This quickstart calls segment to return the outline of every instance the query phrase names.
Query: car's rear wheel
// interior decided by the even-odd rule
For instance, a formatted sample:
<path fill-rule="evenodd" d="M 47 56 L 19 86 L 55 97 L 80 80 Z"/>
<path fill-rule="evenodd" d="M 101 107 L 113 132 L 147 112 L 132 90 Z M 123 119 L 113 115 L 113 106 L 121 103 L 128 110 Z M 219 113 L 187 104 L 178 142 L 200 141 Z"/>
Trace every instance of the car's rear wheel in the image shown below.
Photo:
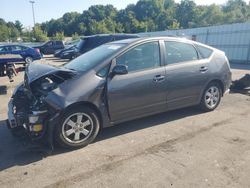
<path fill-rule="evenodd" d="M 33 62 L 33 58 L 31 56 L 27 56 L 26 58 L 25 56 L 25 63 L 29 63 Z"/>
<path fill-rule="evenodd" d="M 100 123 L 98 117 L 96 113 L 93 109 L 86 107 L 77 107 L 75 108 L 67 111 L 62 119 L 61 123 L 56 127 L 55 136 L 55 138 L 58 144 L 63 147 L 71 149 L 74 149 L 86 146 L 94 140 L 98 133 L 100 128 Z"/>
<path fill-rule="evenodd" d="M 205 111 L 212 111 L 217 108 L 221 100 L 222 94 L 222 90 L 219 84 L 215 82 L 211 82 L 206 88 L 203 94 L 200 104 L 200 108 Z"/>

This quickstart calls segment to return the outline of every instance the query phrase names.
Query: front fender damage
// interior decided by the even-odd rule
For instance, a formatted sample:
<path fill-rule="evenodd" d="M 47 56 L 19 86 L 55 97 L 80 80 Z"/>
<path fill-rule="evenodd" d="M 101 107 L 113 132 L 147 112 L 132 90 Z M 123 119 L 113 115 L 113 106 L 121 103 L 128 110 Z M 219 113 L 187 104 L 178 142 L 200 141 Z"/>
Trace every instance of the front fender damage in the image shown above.
<path fill-rule="evenodd" d="M 19 85 L 15 90 L 9 102 L 8 117 L 7 124 L 14 136 L 20 135 L 15 133 L 20 132 L 20 131 L 27 135 L 32 141 L 37 142 L 48 143 L 53 150 L 53 132 L 54 126 L 59 119 L 60 112 L 48 103 L 45 100 L 48 94 L 53 92 L 58 86 L 75 75 L 72 71 L 62 71 L 60 68 L 57 72 L 53 67 L 53 71 L 48 74 L 42 73 L 40 77 L 36 72 L 36 78 L 31 79 L 29 75 L 35 76 L 33 74 L 29 74 L 29 71 L 26 70 L 24 82 Z"/>

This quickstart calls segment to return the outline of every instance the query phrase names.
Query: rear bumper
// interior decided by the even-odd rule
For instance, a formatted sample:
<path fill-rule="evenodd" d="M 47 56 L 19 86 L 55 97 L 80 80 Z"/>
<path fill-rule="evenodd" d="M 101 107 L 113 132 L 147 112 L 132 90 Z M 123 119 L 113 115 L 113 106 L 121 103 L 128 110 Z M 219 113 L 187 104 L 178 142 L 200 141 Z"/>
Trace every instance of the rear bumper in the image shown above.
<path fill-rule="evenodd" d="M 35 56 L 34 55 L 33 60 L 40 60 L 42 57 L 42 55 L 37 55 L 39 56 Z"/>

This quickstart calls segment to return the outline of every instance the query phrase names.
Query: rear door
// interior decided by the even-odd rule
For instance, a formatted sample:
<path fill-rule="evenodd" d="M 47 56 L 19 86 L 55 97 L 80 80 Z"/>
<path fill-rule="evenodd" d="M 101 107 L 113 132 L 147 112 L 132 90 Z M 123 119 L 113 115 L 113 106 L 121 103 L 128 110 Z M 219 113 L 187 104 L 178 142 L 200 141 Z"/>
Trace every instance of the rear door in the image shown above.
<path fill-rule="evenodd" d="M 209 63 L 208 59 L 200 59 L 199 55 L 195 47 L 190 43 L 175 41 L 165 41 L 165 53 L 167 88 L 167 99 L 168 109 L 174 109 L 191 105 L 198 104 L 202 90 L 209 79 L 210 70 L 209 69 Z"/>
<path fill-rule="evenodd" d="M 117 58 L 116 59 L 116 64 L 122 64 L 128 66 L 128 74 L 124 75 L 116 75 L 108 80 L 108 88 L 107 86 L 109 111 L 111 118 L 112 122 L 120 122 L 132 119 L 150 114 L 156 113 L 160 111 L 166 110 L 166 90 L 165 69 L 160 62 L 163 60 L 160 52 L 159 41 L 154 41 L 138 45 L 132 48 Z"/>

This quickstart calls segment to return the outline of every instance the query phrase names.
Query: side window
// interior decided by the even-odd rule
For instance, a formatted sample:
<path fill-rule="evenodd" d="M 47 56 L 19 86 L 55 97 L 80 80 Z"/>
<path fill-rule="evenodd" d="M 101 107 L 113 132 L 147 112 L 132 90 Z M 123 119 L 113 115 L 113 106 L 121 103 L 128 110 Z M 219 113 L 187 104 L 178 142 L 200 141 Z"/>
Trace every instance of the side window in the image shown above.
<path fill-rule="evenodd" d="M 190 44 L 180 42 L 168 41 L 169 42 L 165 42 L 166 50 L 166 60 L 167 64 L 173 64 L 185 62 L 189 61 L 196 60 L 198 59 L 198 55 L 196 49 Z"/>
<path fill-rule="evenodd" d="M 157 42 L 151 42 L 149 43 L 143 44 L 135 47 L 116 59 L 116 63 L 119 64 L 127 65 L 128 67 L 128 72 L 139 71 L 139 70 L 150 69 L 155 68 L 160 66 L 160 58 L 159 43 Z"/>
<path fill-rule="evenodd" d="M 12 51 L 18 51 L 22 50 L 20 46 L 13 46 L 11 47 Z"/>
<path fill-rule="evenodd" d="M 8 50 L 4 47 L 0 47 L 0 52 L 6 52 Z"/>
<path fill-rule="evenodd" d="M 56 45 L 62 45 L 62 42 L 60 41 L 56 41 Z"/>
<path fill-rule="evenodd" d="M 7 46 L 6 49 L 7 52 L 12 52 L 12 47 L 11 46 Z"/>
<path fill-rule="evenodd" d="M 50 41 L 46 43 L 46 46 L 52 46 L 53 45 L 52 41 Z"/>
<path fill-rule="evenodd" d="M 203 46 L 197 45 L 196 46 L 196 47 L 200 53 L 203 58 L 209 58 L 211 55 L 213 51 L 210 49 Z"/>
<path fill-rule="evenodd" d="M 23 50 L 27 50 L 28 48 L 29 47 L 23 46 L 18 46 Z"/>

